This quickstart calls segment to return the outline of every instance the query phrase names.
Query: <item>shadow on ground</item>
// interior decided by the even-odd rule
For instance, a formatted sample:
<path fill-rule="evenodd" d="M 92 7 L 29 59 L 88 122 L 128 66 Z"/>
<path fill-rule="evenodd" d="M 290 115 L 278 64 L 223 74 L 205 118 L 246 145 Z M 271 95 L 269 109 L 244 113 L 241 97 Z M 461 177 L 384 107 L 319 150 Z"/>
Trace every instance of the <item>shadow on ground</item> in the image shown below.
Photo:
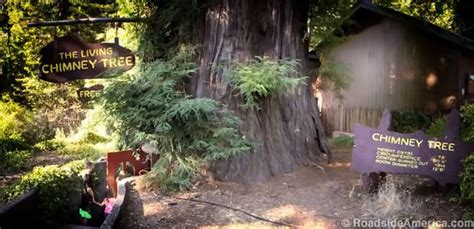
<path fill-rule="evenodd" d="M 201 201 L 208 201 L 225 205 L 280 223 L 300 228 L 340 228 L 341 219 L 392 217 L 409 217 L 413 219 L 459 220 L 465 209 L 449 196 L 442 193 L 436 192 L 421 194 L 390 190 L 379 196 L 368 196 L 361 193 L 359 183 L 359 175 L 354 171 L 350 169 L 351 150 L 335 150 L 335 162 L 321 167 L 308 167 L 299 169 L 292 173 L 277 177 L 266 183 L 262 183 L 249 187 L 233 183 L 211 182 L 203 182 L 191 191 L 174 195 L 179 198 L 194 198 Z M 123 222 L 124 228 L 222 228 L 268 228 L 281 227 L 281 225 L 269 223 L 249 216 L 244 213 L 217 206 L 196 202 L 177 199 L 169 196 L 163 196 L 152 191 L 138 191 L 134 188 Z M 386 209 L 382 212 L 388 215 L 380 215 L 380 209 Z"/>

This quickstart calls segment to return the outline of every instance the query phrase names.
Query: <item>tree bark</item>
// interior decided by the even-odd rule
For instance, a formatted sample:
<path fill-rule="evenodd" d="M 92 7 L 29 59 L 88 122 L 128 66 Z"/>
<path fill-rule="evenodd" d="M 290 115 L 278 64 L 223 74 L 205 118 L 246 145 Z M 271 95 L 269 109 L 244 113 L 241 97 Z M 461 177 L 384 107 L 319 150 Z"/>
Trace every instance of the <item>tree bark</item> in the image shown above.
<path fill-rule="evenodd" d="M 292 58 L 300 60 L 302 65 L 301 72 L 304 76 L 307 57 L 307 44 L 302 40 L 306 29 L 308 0 L 211 0 L 208 6 L 202 33 L 202 48 L 200 56 L 200 69 L 198 75 L 191 80 L 191 93 L 197 97 L 209 97 L 219 101 L 241 118 L 240 132 L 247 138 L 257 143 L 257 151 L 229 159 L 216 162 L 212 169 L 216 177 L 221 180 L 244 182 L 265 181 L 273 176 L 293 171 L 298 166 L 310 165 L 320 161 L 321 152 L 329 154 L 327 141 L 321 122 L 315 99 L 312 95 L 310 79 L 306 85 L 288 91 L 262 100 L 259 105 L 260 109 L 245 109 L 240 106 L 243 102 L 242 97 L 234 90 L 230 86 L 226 79 L 231 63 L 236 61 L 243 62 L 247 61 L 255 56 L 267 56 L 273 59 Z M 225 66 L 218 70 L 212 69 L 213 65 Z"/>

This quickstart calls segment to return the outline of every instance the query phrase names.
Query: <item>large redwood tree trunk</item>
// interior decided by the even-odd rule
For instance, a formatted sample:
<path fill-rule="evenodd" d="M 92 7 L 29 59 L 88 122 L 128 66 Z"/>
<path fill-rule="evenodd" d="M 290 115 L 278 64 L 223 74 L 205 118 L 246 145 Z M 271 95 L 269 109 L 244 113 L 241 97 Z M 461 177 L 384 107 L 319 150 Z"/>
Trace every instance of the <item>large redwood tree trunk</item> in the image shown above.
<path fill-rule="evenodd" d="M 197 97 L 208 97 L 213 98 L 221 102 L 236 113 L 242 120 L 240 130 L 245 137 L 254 140 L 258 145 L 257 152 L 217 162 L 213 167 L 214 173 L 219 179 L 243 182 L 264 181 L 275 175 L 293 171 L 296 167 L 320 161 L 321 153 L 328 153 L 326 137 L 322 128 L 316 102 L 312 95 L 310 82 L 306 85 L 269 98 L 264 98 L 259 105 L 261 109 L 245 109 L 238 106 L 243 103 L 242 98 L 228 84 L 226 77 L 231 61 L 245 61 L 257 56 L 267 56 L 274 59 L 293 58 L 300 60 L 302 65 L 301 71 L 303 76 L 307 52 L 307 47 L 303 40 L 306 27 L 308 1 L 300 0 L 211 0 L 208 6 L 203 28 L 199 75 L 191 81 L 192 93 Z M 216 63 L 225 67 L 217 71 L 210 68 Z"/>

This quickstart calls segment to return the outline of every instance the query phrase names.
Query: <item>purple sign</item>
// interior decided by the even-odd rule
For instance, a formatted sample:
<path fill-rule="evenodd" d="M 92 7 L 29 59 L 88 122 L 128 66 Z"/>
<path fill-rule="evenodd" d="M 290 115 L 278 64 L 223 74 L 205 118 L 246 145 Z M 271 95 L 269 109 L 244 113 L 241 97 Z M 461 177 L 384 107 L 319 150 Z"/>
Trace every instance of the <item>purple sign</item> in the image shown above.
<path fill-rule="evenodd" d="M 459 112 L 456 110 L 451 111 L 448 117 L 448 121 L 444 132 L 446 137 L 438 139 L 428 136 L 421 131 L 405 134 L 389 131 L 391 116 L 389 111 L 385 110 L 380 124 L 378 129 L 371 128 L 356 124 L 354 127 L 355 144 L 353 148 L 352 159 L 352 167 L 357 171 L 364 174 L 383 172 L 390 173 L 395 173 L 414 174 L 428 176 L 436 180 L 442 185 L 459 182 L 459 174 L 463 168 L 463 160 L 472 152 L 474 152 L 474 143 L 463 142 L 460 136 L 460 121 Z"/>

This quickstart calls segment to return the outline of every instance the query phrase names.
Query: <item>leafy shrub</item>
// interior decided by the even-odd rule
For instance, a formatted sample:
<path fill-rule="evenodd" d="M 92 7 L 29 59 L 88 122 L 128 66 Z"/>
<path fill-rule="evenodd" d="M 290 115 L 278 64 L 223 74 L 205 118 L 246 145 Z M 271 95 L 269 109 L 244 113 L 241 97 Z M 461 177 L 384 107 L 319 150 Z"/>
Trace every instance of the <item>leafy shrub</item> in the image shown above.
<path fill-rule="evenodd" d="M 65 155 L 71 158 L 72 159 L 86 159 L 95 160 L 104 155 L 103 154 L 103 153 L 94 146 L 95 145 L 84 143 L 73 143 L 67 145 L 63 148 L 57 151 L 59 155 Z"/>
<path fill-rule="evenodd" d="M 24 150 L 28 150 L 31 149 L 30 145 L 23 140 L 22 139 L 8 138 L 0 138 L 0 155 L 3 153 L 14 151 Z"/>
<path fill-rule="evenodd" d="M 33 152 L 28 150 L 24 150 L 20 151 L 12 151 L 4 153 L 0 158 L 0 170 L 4 173 L 14 172 L 19 170 L 25 168 L 33 154 Z"/>
<path fill-rule="evenodd" d="M 465 141 L 473 141 L 474 143 L 474 104 L 467 104 L 460 108 L 462 120 L 462 127 L 461 132 L 462 136 Z"/>
<path fill-rule="evenodd" d="M 441 138 L 445 136 L 444 131 L 447 121 L 447 120 L 446 116 L 443 116 L 443 117 L 436 119 L 431 123 L 429 127 L 425 132 L 428 135 L 432 137 Z"/>
<path fill-rule="evenodd" d="M 329 141 L 330 145 L 338 147 L 344 147 L 346 148 L 351 147 L 354 145 L 354 141 L 352 137 L 348 136 L 339 136 L 329 139 Z"/>
<path fill-rule="evenodd" d="M 424 114 L 420 112 L 412 111 L 392 111 L 391 130 L 396 132 L 403 133 L 411 133 L 416 131 L 425 129 L 429 126 L 430 122 L 430 119 Z"/>
<path fill-rule="evenodd" d="M 50 139 L 52 140 L 48 140 L 40 142 L 34 145 L 34 148 L 40 151 L 55 151 L 63 149 L 67 144 L 64 140 L 60 139 Z"/>
<path fill-rule="evenodd" d="M 0 139 L 0 174 L 4 175 L 5 174 L 16 171 L 25 167 L 29 159 L 32 155 L 31 147 L 23 140 L 9 138 L 9 139 Z"/>
<path fill-rule="evenodd" d="M 474 212 L 466 212 L 463 216 L 463 220 L 465 220 L 474 221 Z"/>
<path fill-rule="evenodd" d="M 151 63 L 144 64 L 138 73 L 133 76 L 128 76 L 126 80 L 113 82 L 105 91 L 103 106 L 114 128 L 121 136 L 122 144 L 126 147 L 137 147 L 145 143 L 155 144 L 160 155 L 160 159 L 155 165 L 153 171 L 147 175 L 148 182 L 158 184 L 161 190 L 183 190 L 189 187 L 195 178 L 199 176 L 201 171 L 213 161 L 242 153 L 251 150 L 251 144 L 239 135 L 237 128 L 239 121 L 233 114 L 221 107 L 218 102 L 207 98 L 189 98 L 182 90 L 181 84 L 183 80 L 196 70 L 195 64 L 189 62 L 187 56 L 182 53 L 167 61 L 157 60 Z"/>
<path fill-rule="evenodd" d="M 474 141 L 474 104 L 467 104 L 460 108 L 461 122 L 461 136 L 464 141 Z M 444 136 L 444 129 L 447 123 L 447 118 L 448 117 L 444 116 L 435 120 L 434 120 L 426 131 L 428 135 L 439 138 Z"/>
<path fill-rule="evenodd" d="M 258 57 L 248 63 L 236 63 L 232 68 L 228 77 L 232 85 L 239 93 L 243 95 L 245 102 L 243 107 L 251 108 L 257 106 L 257 101 L 261 98 L 271 96 L 284 91 L 290 88 L 298 86 L 305 83 L 306 77 L 295 78 L 290 75 L 297 73 L 298 62 L 294 60 L 283 60 L 275 61 L 265 57 Z"/>
<path fill-rule="evenodd" d="M 83 143 L 94 144 L 108 142 L 109 140 L 108 138 L 101 136 L 93 132 L 87 132 L 87 133 L 80 141 L 80 143 Z"/>
<path fill-rule="evenodd" d="M 11 101 L 4 102 L 0 100 L 0 138 L 9 138 L 22 139 L 31 144 L 35 144 L 41 141 L 45 141 L 54 138 L 55 130 L 45 115 L 33 115 L 33 113 L 25 108 Z"/>
<path fill-rule="evenodd" d="M 464 169 L 461 175 L 460 189 L 461 193 L 461 199 L 467 202 L 474 203 L 474 154 L 470 153 L 472 154 L 465 160 L 464 165 Z M 464 141 L 474 141 L 474 104 L 465 104 L 461 109 L 462 125 L 461 134 Z M 469 212 L 464 215 L 465 220 L 474 220 L 474 212 Z"/>
<path fill-rule="evenodd" d="M 64 216 L 64 211 L 67 207 L 69 199 L 69 195 L 80 190 L 81 179 L 78 175 L 83 168 L 83 161 L 74 161 L 62 166 L 54 165 L 43 167 L 36 167 L 30 172 L 22 176 L 20 180 L 0 191 L 0 199 L 6 201 L 14 199 L 26 192 L 35 188 L 37 188 L 39 192 L 39 201 L 38 205 L 41 211 L 33 214 L 41 214 L 45 219 L 52 220 L 58 220 L 58 216 Z"/>
<path fill-rule="evenodd" d="M 17 138 L 15 139 L 21 138 L 21 136 L 25 126 L 30 122 L 31 117 L 31 113 L 24 108 L 17 104 L 11 101 L 3 102 L 5 101 L 0 101 L 0 118 L 1 116 L 0 125 L 0 139 Z"/>
<path fill-rule="evenodd" d="M 462 200 L 468 201 L 474 203 L 474 154 L 472 154 L 465 160 L 464 165 L 464 170 L 462 173 L 460 185 L 461 195 Z"/>
<path fill-rule="evenodd" d="M 239 121 L 237 118 L 227 113 L 219 113 L 216 101 L 208 99 L 194 99 L 190 100 L 184 100 L 174 106 L 165 114 L 172 123 L 173 128 L 161 133 L 159 137 L 165 137 L 169 134 L 168 140 L 172 144 L 166 144 L 160 143 L 159 150 L 161 157 L 155 166 L 155 170 L 151 174 L 160 181 L 162 190 L 166 191 L 175 190 L 183 190 L 190 186 L 194 178 L 198 176 L 200 170 L 205 169 L 205 163 L 227 158 L 240 154 L 251 149 L 249 143 L 240 137 L 236 128 Z"/>

